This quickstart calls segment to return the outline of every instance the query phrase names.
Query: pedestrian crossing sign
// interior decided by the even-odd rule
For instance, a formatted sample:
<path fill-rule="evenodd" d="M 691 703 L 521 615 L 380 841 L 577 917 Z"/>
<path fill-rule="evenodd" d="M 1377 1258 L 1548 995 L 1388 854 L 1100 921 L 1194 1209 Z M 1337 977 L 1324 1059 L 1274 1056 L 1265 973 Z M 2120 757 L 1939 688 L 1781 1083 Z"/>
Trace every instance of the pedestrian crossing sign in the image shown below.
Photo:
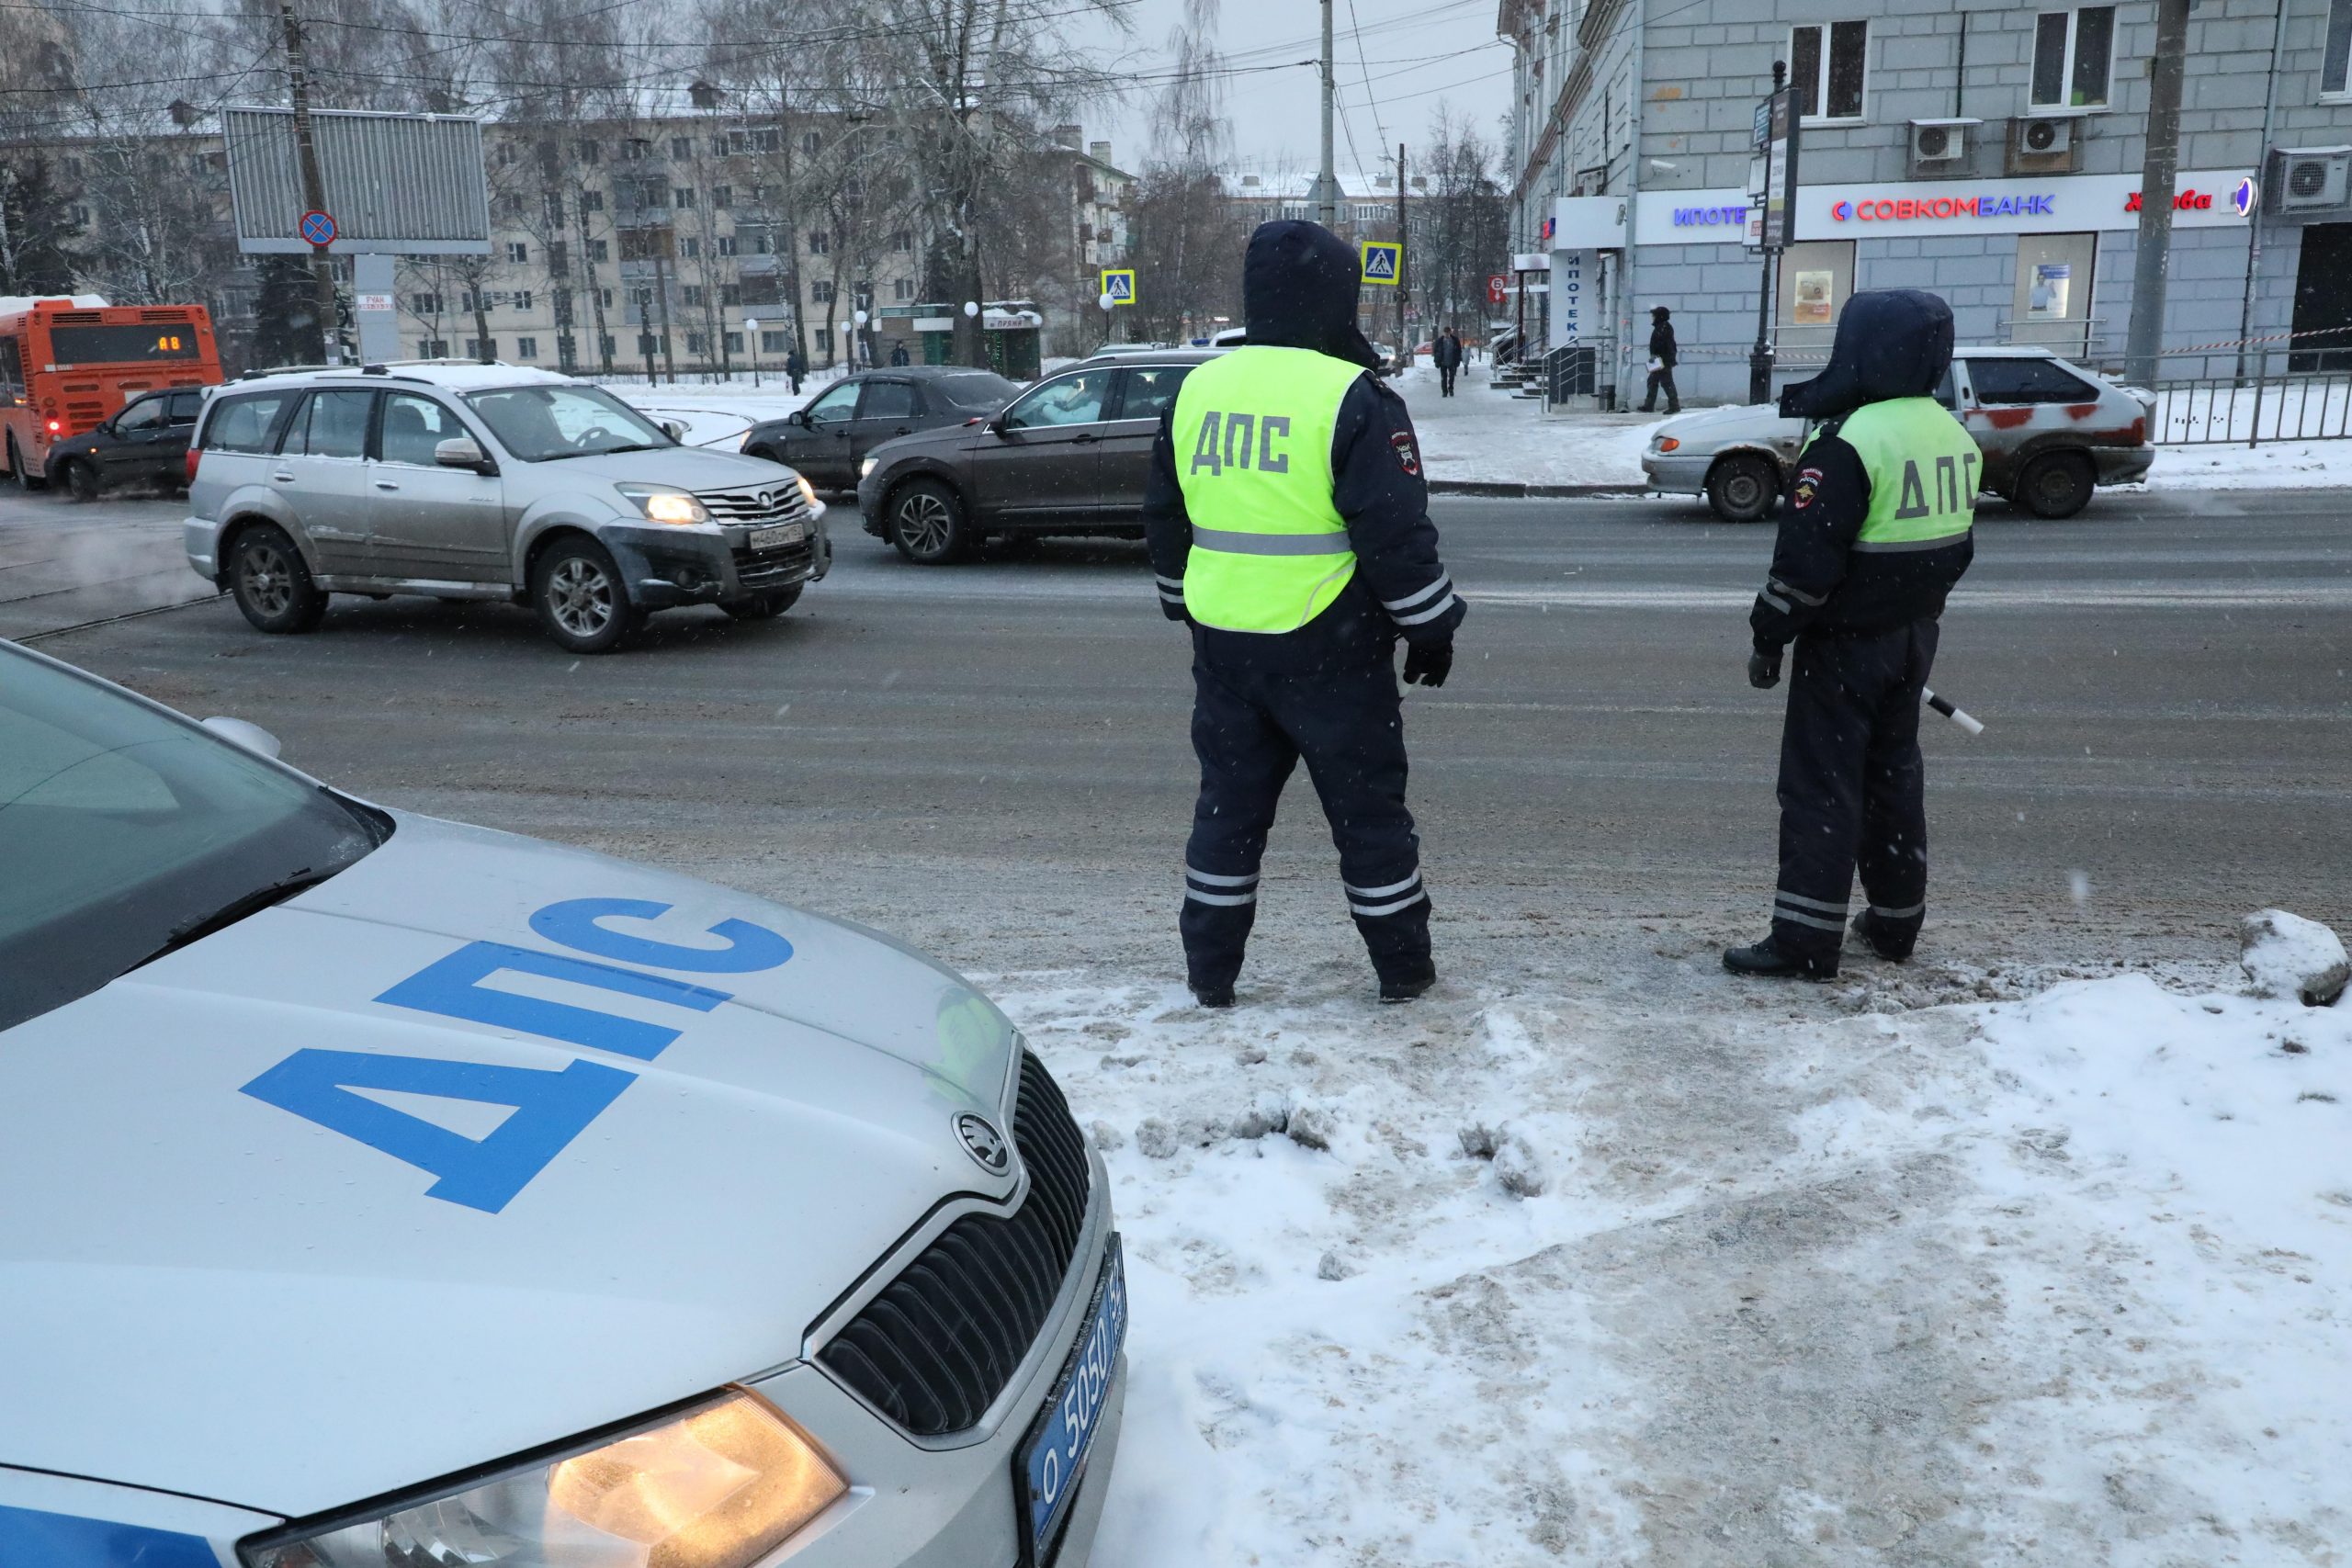
<path fill-rule="evenodd" d="M 1362 275 L 1363 282 L 1394 287 L 1398 284 L 1401 271 L 1402 243 L 1366 241 L 1362 244 Z"/>
<path fill-rule="evenodd" d="M 1102 294 L 1114 305 L 1133 305 L 1136 301 L 1136 274 L 1134 269 L 1106 269 L 1101 272 Z"/>

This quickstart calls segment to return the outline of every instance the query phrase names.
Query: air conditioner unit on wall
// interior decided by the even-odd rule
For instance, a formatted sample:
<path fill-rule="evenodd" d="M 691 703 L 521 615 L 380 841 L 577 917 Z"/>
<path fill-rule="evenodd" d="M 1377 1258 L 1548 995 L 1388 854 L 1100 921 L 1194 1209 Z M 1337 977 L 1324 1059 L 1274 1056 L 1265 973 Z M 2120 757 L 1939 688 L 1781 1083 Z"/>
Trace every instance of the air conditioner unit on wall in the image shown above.
<path fill-rule="evenodd" d="M 1908 159 L 1910 174 L 1917 178 L 1957 177 L 1972 174 L 1973 138 L 1983 120 L 1971 118 L 1914 118 L 1910 123 Z"/>
<path fill-rule="evenodd" d="M 2269 209 L 2275 215 L 2312 217 L 2339 215 L 2352 206 L 2352 148 L 2336 147 L 2313 149 L 2277 149 L 2272 152 L 2266 183 Z"/>
<path fill-rule="evenodd" d="M 2075 141 L 2079 121 L 2075 116 L 2019 117 L 2011 120 L 2007 150 L 2009 174 L 2042 174 L 2069 172 L 2074 168 Z"/>

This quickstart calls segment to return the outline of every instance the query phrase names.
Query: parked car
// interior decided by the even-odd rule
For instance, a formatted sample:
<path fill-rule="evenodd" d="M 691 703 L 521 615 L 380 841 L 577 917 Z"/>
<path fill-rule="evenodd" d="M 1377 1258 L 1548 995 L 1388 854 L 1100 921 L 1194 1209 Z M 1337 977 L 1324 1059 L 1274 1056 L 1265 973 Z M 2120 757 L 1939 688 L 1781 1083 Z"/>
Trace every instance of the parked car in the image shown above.
<path fill-rule="evenodd" d="M 988 536 L 1079 536 L 1141 538 L 1140 511 L 1154 436 L 1186 373 L 1222 350 L 1178 349 L 1086 362 L 1042 380 L 993 418 L 888 441 L 866 457 L 857 492 L 865 531 L 889 541 L 908 560 L 934 565 L 965 558 Z"/>
<path fill-rule="evenodd" d="M 468 1563 L 828 1568 L 1083 1568 L 1117 1454 L 1125 1393 L 1125 1284 L 1105 1170 L 1050 1075 L 1000 1010 L 956 975 L 879 935 L 664 870 L 365 804 L 277 761 L 271 737 L 243 720 L 196 721 L 4 641 L 0 649 L 0 1560 L 14 1568 L 362 1568 Z"/>
<path fill-rule="evenodd" d="M 191 514 L 185 523 L 185 548 L 193 570 L 232 593 L 250 624 L 267 633 L 305 632 L 317 626 L 333 592 L 528 603 L 553 640 L 572 653 L 605 653 L 656 609 L 711 603 L 741 620 L 779 615 L 831 565 L 822 506 L 804 479 L 763 459 L 678 445 L 673 434 L 600 389 L 550 372 L 497 365 L 399 364 L 275 375 L 232 383 L 214 393 L 187 461 Z"/>
<path fill-rule="evenodd" d="M 207 393 L 201 389 L 187 388 L 153 391 L 132 399 L 119 412 L 83 434 L 62 440 L 51 447 L 46 465 L 48 480 L 79 501 L 95 500 L 105 491 L 120 486 L 154 486 L 175 491 L 186 484 L 186 454 Z"/>
<path fill-rule="evenodd" d="M 1967 427 L 1984 454 L 1981 488 L 2049 519 L 2073 516 L 2087 503 L 2095 487 L 2132 482 L 2144 478 L 2154 458 L 2149 434 L 2154 395 L 2119 386 L 2041 347 L 1962 347 L 1935 397 Z M 1728 522 L 1749 522 L 1767 515 L 1791 486 L 1805 434 L 1804 422 L 1781 418 L 1768 405 L 1702 410 L 1662 423 L 1641 458 L 1651 487 L 1666 492 L 1702 493 L 1716 514 Z"/>
<path fill-rule="evenodd" d="M 755 424 L 740 444 L 743 453 L 792 467 L 823 492 L 854 491 L 859 465 L 876 446 L 900 435 L 965 422 L 996 412 L 1020 393 L 1020 385 L 990 371 L 962 367 L 909 367 L 854 374 L 832 384 L 803 408 L 781 419 Z"/>

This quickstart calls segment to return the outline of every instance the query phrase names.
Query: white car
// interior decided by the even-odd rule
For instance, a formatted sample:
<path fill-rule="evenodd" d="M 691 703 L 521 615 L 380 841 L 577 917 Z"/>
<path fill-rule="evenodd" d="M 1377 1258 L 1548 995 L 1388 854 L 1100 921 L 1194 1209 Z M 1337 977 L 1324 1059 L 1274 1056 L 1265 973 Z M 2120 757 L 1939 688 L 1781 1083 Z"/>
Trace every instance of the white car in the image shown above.
<path fill-rule="evenodd" d="M 232 719 L 204 725 L 4 641 L 0 649 L 0 1562 L 11 1568 L 1076 1568 L 1087 1561 L 1121 1427 L 1126 1293 L 1104 1175 L 1051 1078 L 1000 1011 L 951 973 L 874 933 L 658 870 L 359 803 L 277 762 L 266 733 Z"/>

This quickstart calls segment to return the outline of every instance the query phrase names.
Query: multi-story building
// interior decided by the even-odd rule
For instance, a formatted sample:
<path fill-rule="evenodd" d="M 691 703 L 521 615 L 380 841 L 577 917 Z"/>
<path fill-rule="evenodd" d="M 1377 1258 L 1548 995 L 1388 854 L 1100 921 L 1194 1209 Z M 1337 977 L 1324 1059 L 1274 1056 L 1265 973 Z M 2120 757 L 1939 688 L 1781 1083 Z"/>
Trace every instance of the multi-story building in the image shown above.
<path fill-rule="evenodd" d="M 1516 51 L 1511 145 L 1514 265 L 1522 271 L 1532 338 L 1598 347 L 1605 383 L 1638 385 L 1651 306 L 1668 305 L 1679 330 L 1685 396 L 1744 398 L 1760 310 L 1785 368 L 1809 375 L 1854 288 L 1923 287 L 1951 300 L 1962 341 L 2045 343 L 2104 365 L 2120 358 L 2130 312 L 2156 0 L 2063 5 L 2056 0 L 1501 0 L 1498 28 Z M 2352 0 L 2204 0 L 2191 10 L 2164 340 L 2168 350 L 2298 333 L 2293 368 L 2318 365 L 2336 333 L 2352 348 Z M 1774 62 L 1785 63 L 1800 106 L 1795 238 L 1772 272 L 1747 243 L 1756 107 L 1772 87 Z"/>
<path fill-rule="evenodd" d="M 396 271 L 401 352 L 421 357 L 488 356 L 557 368 L 624 374 L 779 363 L 796 346 L 817 367 L 849 358 L 886 364 L 899 348 L 920 360 L 923 351 L 902 308 L 919 299 L 927 238 L 906 187 L 889 175 L 898 130 L 837 115 L 753 116 L 729 108 L 723 96 L 698 84 L 633 116 L 562 124 L 489 122 L 483 135 L 492 243 L 485 256 L 402 258 Z M 1107 142 L 1075 153 L 1070 186 L 1053 199 L 1069 203 L 1071 272 L 1080 276 L 1125 256 L 1126 175 L 1109 164 Z M 208 121 L 175 127 L 174 152 L 206 176 L 224 252 L 229 215 L 218 125 Z M 250 321 L 259 270 L 249 256 L 215 291 L 229 333 Z M 40 149 L 71 175 L 89 163 L 69 141 Z"/>

